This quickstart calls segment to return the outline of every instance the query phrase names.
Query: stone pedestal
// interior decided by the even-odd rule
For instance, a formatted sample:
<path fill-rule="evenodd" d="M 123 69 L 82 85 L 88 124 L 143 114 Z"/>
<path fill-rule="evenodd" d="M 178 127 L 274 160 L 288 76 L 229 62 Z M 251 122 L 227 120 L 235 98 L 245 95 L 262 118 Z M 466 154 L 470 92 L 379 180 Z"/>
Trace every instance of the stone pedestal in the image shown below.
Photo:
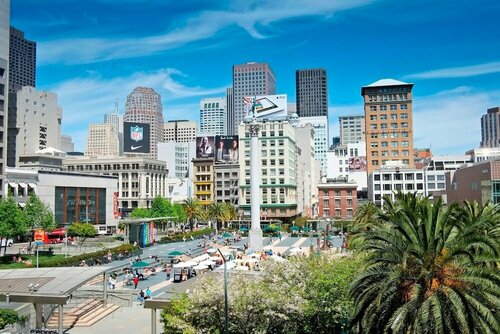
<path fill-rule="evenodd" d="M 249 249 L 253 250 L 254 251 L 261 251 L 263 248 L 263 233 L 261 229 L 253 230 L 253 229 L 249 231 Z"/>

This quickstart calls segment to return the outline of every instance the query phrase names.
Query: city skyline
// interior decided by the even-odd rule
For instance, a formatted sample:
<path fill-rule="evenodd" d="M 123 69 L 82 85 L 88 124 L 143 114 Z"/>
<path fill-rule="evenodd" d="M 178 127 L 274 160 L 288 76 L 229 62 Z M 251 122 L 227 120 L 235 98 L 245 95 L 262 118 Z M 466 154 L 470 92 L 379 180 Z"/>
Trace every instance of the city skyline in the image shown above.
<path fill-rule="evenodd" d="M 432 1 L 424 1 L 417 4 L 394 1 L 308 1 L 307 7 L 301 2 L 288 2 L 276 12 L 277 1 L 238 1 L 211 3 L 196 1 L 180 4 L 167 1 L 125 1 L 103 0 L 67 5 L 63 0 L 46 3 L 30 0 L 20 0 L 12 3 L 11 24 L 24 32 L 27 39 L 38 42 L 37 89 L 55 91 L 64 110 L 63 133 L 72 135 L 77 150 L 84 150 L 88 124 L 101 121 L 104 114 L 113 110 L 115 101 L 119 98 L 119 110 L 123 115 L 126 95 L 137 86 L 151 87 L 162 95 L 165 120 L 188 119 L 199 122 L 199 102 L 201 98 L 225 95 L 225 89 L 232 86 L 232 66 L 250 61 L 269 63 L 276 75 L 277 94 L 288 94 L 290 101 L 295 101 L 295 70 L 311 68 L 326 68 L 328 76 L 330 121 L 330 136 L 338 135 L 338 116 L 350 114 L 363 115 L 363 101 L 359 93 L 361 87 L 379 79 L 388 78 L 414 83 L 414 147 L 431 147 L 435 154 L 463 153 L 468 149 L 479 146 L 481 135 L 480 119 L 487 109 L 500 105 L 500 89 L 494 85 L 500 77 L 499 45 L 496 35 L 500 5 L 493 1 L 441 1 L 439 11 Z"/>

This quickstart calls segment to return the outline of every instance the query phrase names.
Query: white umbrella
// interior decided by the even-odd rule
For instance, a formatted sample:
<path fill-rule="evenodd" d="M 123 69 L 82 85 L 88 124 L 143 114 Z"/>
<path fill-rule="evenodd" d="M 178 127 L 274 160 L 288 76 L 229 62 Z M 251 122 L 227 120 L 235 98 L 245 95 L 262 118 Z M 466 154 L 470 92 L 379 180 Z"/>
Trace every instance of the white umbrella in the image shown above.
<path fill-rule="evenodd" d="M 216 261 L 220 261 L 223 259 L 220 257 L 213 256 L 208 259 L 210 260 Z"/>
<path fill-rule="evenodd" d="M 206 251 L 209 253 L 216 253 L 217 251 L 217 249 L 215 248 L 211 248 Z"/>
<path fill-rule="evenodd" d="M 211 266 L 214 266 L 216 263 L 214 261 L 210 260 L 206 260 L 199 263 L 202 265 Z"/>
<path fill-rule="evenodd" d="M 184 266 L 185 266 L 188 267 L 186 266 L 192 267 L 198 265 L 196 264 L 199 264 L 194 261 L 190 260 L 191 261 L 184 262 Z"/>
<path fill-rule="evenodd" d="M 208 266 L 200 264 L 199 264 L 195 266 L 194 265 L 193 269 L 198 270 L 208 269 Z"/>

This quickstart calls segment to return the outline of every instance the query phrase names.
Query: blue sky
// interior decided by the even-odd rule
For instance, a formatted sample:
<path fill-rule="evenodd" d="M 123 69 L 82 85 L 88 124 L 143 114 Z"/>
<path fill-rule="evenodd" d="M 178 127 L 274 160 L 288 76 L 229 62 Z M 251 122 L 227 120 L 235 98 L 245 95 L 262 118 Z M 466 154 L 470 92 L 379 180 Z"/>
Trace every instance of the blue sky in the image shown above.
<path fill-rule="evenodd" d="M 338 115 L 363 114 L 360 87 L 382 78 L 392 78 L 414 83 L 414 138 L 416 147 L 431 147 L 435 154 L 461 153 L 480 144 L 480 117 L 488 107 L 500 106 L 500 22 L 500 2 L 492 0 L 422 0 L 418 1 L 382 0 L 268 0 L 213 1 L 191 0 L 184 1 L 162 0 L 12 0 L 11 24 L 25 32 L 27 38 L 38 42 L 37 85 L 39 89 L 55 91 L 64 110 L 63 133 L 72 135 L 77 149 L 84 150 L 88 123 L 102 122 L 104 113 L 113 111 L 115 100 L 119 98 L 119 109 L 123 114 L 125 97 L 137 86 L 150 86 L 162 95 L 165 120 L 190 119 L 199 121 L 199 100 L 204 97 L 223 96 L 226 87 L 231 86 L 232 65 L 249 61 L 268 62 L 276 73 L 278 94 L 288 94 L 289 101 L 295 101 L 295 69 L 326 67 L 328 75 L 331 135 L 338 134 Z"/>

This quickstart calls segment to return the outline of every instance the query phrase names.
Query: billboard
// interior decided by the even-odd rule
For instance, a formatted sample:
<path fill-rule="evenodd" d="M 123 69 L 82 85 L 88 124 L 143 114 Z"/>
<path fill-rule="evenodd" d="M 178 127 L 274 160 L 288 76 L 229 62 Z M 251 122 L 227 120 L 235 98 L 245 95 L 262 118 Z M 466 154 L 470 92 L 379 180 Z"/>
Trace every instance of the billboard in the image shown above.
<path fill-rule="evenodd" d="M 150 125 L 145 123 L 140 123 L 124 122 L 124 144 L 123 153 L 150 153 Z"/>
<path fill-rule="evenodd" d="M 196 152 L 196 158 L 213 158 L 214 156 L 215 144 L 215 137 L 213 136 L 203 136 L 201 137 L 197 137 L 196 141 L 197 145 Z"/>
<path fill-rule="evenodd" d="M 251 97 L 244 97 L 244 117 L 252 116 L 252 110 L 255 105 L 255 117 L 258 119 L 272 119 L 277 117 L 279 118 L 287 116 L 287 94 L 282 94 L 280 95 L 270 95 Z"/>
<path fill-rule="evenodd" d="M 239 158 L 239 136 L 216 136 L 215 143 L 215 162 L 221 163 L 238 162 Z"/>
<path fill-rule="evenodd" d="M 348 165 L 350 173 L 351 172 L 366 171 L 366 157 L 364 156 L 353 156 L 355 157 L 350 157 L 348 161 L 349 165 Z"/>

